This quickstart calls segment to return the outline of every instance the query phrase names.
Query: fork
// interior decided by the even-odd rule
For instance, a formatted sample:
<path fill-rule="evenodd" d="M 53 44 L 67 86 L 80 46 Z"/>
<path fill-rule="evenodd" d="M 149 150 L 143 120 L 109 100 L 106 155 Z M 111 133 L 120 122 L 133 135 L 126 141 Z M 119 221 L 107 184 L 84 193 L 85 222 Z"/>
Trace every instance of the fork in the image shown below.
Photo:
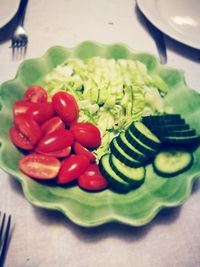
<path fill-rule="evenodd" d="M 8 243 L 10 234 L 11 216 L 10 214 L 8 217 L 8 219 L 5 213 L 3 214 L 3 218 L 1 212 L 0 213 L 0 267 L 3 267 L 4 262 L 6 253 L 7 251 Z"/>
<path fill-rule="evenodd" d="M 19 52 L 20 51 L 21 56 L 23 51 L 25 56 L 28 42 L 28 36 L 24 29 L 23 25 L 24 23 L 25 13 L 28 1 L 29 0 L 21 0 L 18 12 L 18 25 L 16 29 L 13 34 L 11 43 L 11 47 L 13 52 L 13 56 L 15 55 L 15 51 Z"/>

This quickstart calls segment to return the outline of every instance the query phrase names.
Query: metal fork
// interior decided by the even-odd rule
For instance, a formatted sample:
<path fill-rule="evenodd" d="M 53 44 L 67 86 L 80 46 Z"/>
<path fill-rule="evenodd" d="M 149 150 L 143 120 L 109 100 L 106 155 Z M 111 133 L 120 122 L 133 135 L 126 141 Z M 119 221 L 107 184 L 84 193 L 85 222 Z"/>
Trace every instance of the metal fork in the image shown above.
<path fill-rule="evenodd" d="M 14 32 L 13 36 L 12 37 L 11 46 L 13 53 L 13 57 L 17 56 L 16 55 L 16 52 L 22 56 L 22 54 L 25 55 L 28 43 L 28 36 L 24 29 L 23 25 L 24 23 L 25 13 L 28 1 L 29 0 L 21 0 L 18 12 L 18 26 Z"/>
<path fill-rule="evenodd" d="M 8 216 L 8 219 L 5 213 L 3 214 L 3 218 L 1 212 L 0 213 L 0 267 L 3 267 L 4 262 L 6 253 L 7 251 L 8 243 L 10 235 L 11 217 L 11 215 Z"/>

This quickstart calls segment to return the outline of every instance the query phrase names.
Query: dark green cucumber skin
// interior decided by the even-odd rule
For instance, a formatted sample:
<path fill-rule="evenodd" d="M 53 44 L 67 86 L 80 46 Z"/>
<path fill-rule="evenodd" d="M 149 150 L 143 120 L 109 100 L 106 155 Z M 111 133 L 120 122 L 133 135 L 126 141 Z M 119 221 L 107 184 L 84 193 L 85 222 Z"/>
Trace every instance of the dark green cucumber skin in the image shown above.
<path fill-rule="evenodd" d="M 143 162 L 137 161 L 138 162 L 128 160 L 128 159 L 123 156 L 115 147 L 114 142 L 113 144 L 114 140 L 115 139 L 113 139 L 110 144 L 110 149 L 112 151 L 110 152 L 114 154 L 116 158 L 118 158 L 121 162 L 130 167 L 139 167 L 143 165 Z"/>
<path fill-rule="evenodd" d="M 147 148 L 141 144 L 139 143 L 134 139 L 133 140 L 133 136 L 132 134 L 128 129 L 125 133 L 125 136 L 127 139 L 137 150 L 141 151 L 141 153 L 142 153 L 148 156 L 148 157 L 152 157 L 156 155 L 155 154 L 157 153 L 157 150 L 152 150 Z"/>
<path fill-rule="evenodd" d="M 180 131 L 184 130 L 188 130 L 190 129 L 190 125 L 185 123 L 186 124 L 174 124 L 158 125 L 153 125 L 149 126 L 150 130 L 156 135 L 156 133 L 163 132 Z"/>
<path fill-rule="evenodd" d="M 125 144 L 127 143 L 124 143 L 120 136 L 121 135 L 117 136 L 116 140 L 121 149 L 125 150 L 123 151 L 125 152 L 130 156 L 136 160 L 142 163 L 145 163 L 148 159 L 148 157 L 146 155 L 137 153 L 138 152 L 134 151 Z"/>
<path fill-rule="evenodd" d="M 186 145 L 190 145 L 188 144 L 195 145 L 199 145 L 200 143 L 200 136 L 195 135 L 193 136 L 187 136 L 181 137 L 167 136 L 163 137 L 162 140 L 164 144 L 169 144 Z"/>
<path fill-rule="evenodd" d="M 136 188 L 140 186 L 144 181 L 145 177 L 145 173 L 144 176 L 144 178 L 139 181 L 135 180 L 132 180 L 128 178 L 121 172 L 116 167 L 113 163 L 112 160 L 112 155 L 110 155 L 109 160 L 110 165 L 114 172 L 119 176 L 125 181 L 128 183 L 130 183 L 130 184 L 132 188 Z"/>
<path fill-rule="evenodd" d="M 157 133 L 157 137 L 158 135 L 160 139 L 161 137 L 161 141 L 163 137 L 170 137 L 168 136 L 175 137 L 188 137 L 196 135 L 196 133 L 195 129 L 188 129 L 190 130 L 176 131 L 171 131 L 163 133 Z"/>
<path fill-rule="evenodd" d="M 150 121 L 142 122 L 148 127 L 149 127 L 150 130 L 151 128 L 152 127 L 161 126 L 159 127 L 170 125 L 168 124 L 173 125 L 181 125 L 186 124 L 185 120 L 182 118 L 178 120 L 166 120 L 154 121 Z"/>
<path fill-rule="evenodd" d="M 173 177 L 182 173 L 186 171 L 191 168 L 191 165 L 192 167 L 194 161 L 194 157 L 193 156 L 191 152 L 192 158 L 192 159 L 190 163 L 191 164 L 189 164 L 180 170 L 175 172 L 169 173 L 162 172 L 160 169 L 159 170 L 155 164 L 155 162 L 152 163 L 154 171 L 159 175 L 163 177 L 170 178 L 168 177 Z"/>
<path fill-rule="evenodd" d="M 110 185 L 113 189 L 114 190 L 116 190 L 120 192 L 125 193 L 129 192 L 132 188 L 131 184 L 128 183 L 124 181 L 126 183 L 121 183 L 116 180 L 114 180 L 114 178 L 110 176 L 106 170 L 105 169 L 103 165 L 103 157 L 106 156 L 105 154 L 104 156 L 102 156 L 99 162 L 99 167 L 100 171 L 105 178 L 106 178 Z"/>
<path fill-rule="evenodd" d="M 168 122 L 177 122 L 181 120 L 182 120 L 181 115 L 179 114 L 163 114 L 161 115 L 156 115 L 144 116 L 142 119 L 143 123 L 160 123 L 162 124 Z"/>
<path fill-rule="evenodd" d="M 146 145 L 152 148 L 153 149 L 159 149 L 160 145 L 160 143 L 158 143 L 145 136 L 142 132 L 140 132 L 134 124 L 133 122 L 129 127 L 128 130 L 129 128 L 130 132 L 142 142 Z M 150 131 L 149 127 L 148 128 Z M 154 134 L 153 132 L 152 134 Z"/>
<path fill-rule="evenodd" d="M 176 120 L 181 118 L 181 115 L 177 113 L 168 113 L 164 114 L 160 114 L 154 115 L 143 116 L 143 118 L 141 119 L 147 120 L 145 119 L 149 120 L 149 119 L 151 120 L 152 118 L 161 119 L 165 118 L 166 119 L 172 119 Z"/>

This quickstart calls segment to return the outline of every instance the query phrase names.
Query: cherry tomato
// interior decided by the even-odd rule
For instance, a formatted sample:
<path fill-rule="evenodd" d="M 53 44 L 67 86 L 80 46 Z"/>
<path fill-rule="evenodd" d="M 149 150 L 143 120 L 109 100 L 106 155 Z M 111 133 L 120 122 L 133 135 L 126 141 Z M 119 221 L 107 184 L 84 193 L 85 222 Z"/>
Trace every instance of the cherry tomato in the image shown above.
<path fill-rule="evenodd" d="M 36 148 L 35 151 L 36 152 L 40 154 L 46 155 L 48 156 L 52 156 L 58 158 L 63 158 L 69 156 L 71 152 L 71 146 L 67 147 L 63 149 L 57 151 L 49 152 L 42 152 Z"/>
<path fill-rule="evenodd" d="M 61 164 L 59 160 L 53 157 L 50 157 L 38 154 L 29 154 L 29 155 L 22 157 L 19 161 L 19 167 L 22 172 L 27 175 L 33 178 L 46 180 L 55 178 L 57 175 L 60 169 Z"/>
<path fill-rule="evenodd" d="M 31 107 L 33 106 L 31 102 L 26 101 L 22 100 L 20 100 L 16 101 L 13 105 L 13 114 L 14 116 L 27 113 L 27 112 L 30 108 Z"/>
<path fill-rule="evenodd" d="M 38 123 L 41 124 L 43 123 L 54 116 L 54 111 L 53 106 L 51 102 L 43 103 L 34 103 L 22 100 L 18 101 L 16 101 L 13 106 L 13 112 L 14 116 L 21 114 L 27 114 Z"/>
<path fill-rule="evenodd" d="M 59 92 L 54 95 L 53 94 L 52 100 L 54 108 L 59 117 L 66 123 L 69 123 L 76 120 L 78 116 L 79 111 L 77 103 L 74 97 L 71 95 L 65 92 Z"/>
<path fill-rule="evenodd" d="M 90 164 L 89 166 L 83 174 L 78 177 L 78 183 L 81 188 L 91 191 L 96 191 L 101 190 L 107 188 L 108 184 L 107 180 L 104 177 L 101 173 L 97 164 Z"/>
<path fill-rule="evenodd" d="M 68 183 L 76 179 L 77 178 L 88 168 L 89 164 L 89 160 L 86 156 L 80 155 L 71 155 L 71 156 L 63 160 L 59 173 L 56 179 L 56 182 L 59 184 L 63 184 Z"/>
<path fill-rule="evenodd" d="M 38 85 L 36 85 L 29 87 L 25 92 L 23 98 L 25 101 L 29 101 L 35 103 L 40 103 L 47 102 L 48 97 L 47 93 L 44 88 Z"/>
<path fill-rule="evenodd" d="M 51 102 L 46 102 L 48 103 L 34 103 L 32 104 L 36 104 L 30 108 L 27 112 L 27 114 L 31 116 L 35 121 L 41 125 L 43 123 L 47 120 L 53 117 L 55 113 L 54 110 L 53 106 Z"/>
<path fill-rule="evenodd" d="M 41 130 L 38 124 L 27 115 L 25 114 L 21 115 L 19 115 L 14 117 L 14 124 L 16 129 L 20 132 L 28 139 L 31 144 L 31 145 L 35 145 L 39 140 L 41 138 L 42 134 Z"/>
<path fill-rule="evenodd" d="M 90 123 L 86 123 L 80 122 L 78 123 L 74 123 L 70 128 L 75 138 L 79 143 L 85 147 L 90 148 L 94 148 L 98 147 L 101 143 L 101 137 L 99 129 L 94 125 Z"/>
<path fill-rule="evenodd" d="M 63 121 L 58 117 L 53 117 L 43 123 L 41 126 L 41 128 L 43 135 L 62 129 L 65 129 L 65 125 Z"/>
<path fill-rule="evenodd" d="M 29 140 L 28 140 L 26 136 L 25 136 L 19 131 L 15 128 L 10 128 L 9 133 L 10 133 L 10 137 L 13 143 L 18 147 L 25 150 L 29 150 L 33 149 L 33 144 L 32 146 Z"/>
<path fill-rule="evenodd" d="M 90 161 L 90 162 L 94 162 L 96 159 L 95 155 L 90 151 L 86 148 L 76 141 L 76 143 L 75 141 L 73 147 L 75 154 L 80 155 L 84 155 L 88 157 Z"/>
<path fill-rule="evenodd" d="M 60 150 L 61 150 L 72 145 L 74 141 L 74 138 L 72 134 L 69 130 L 62 129 L 57 131 L 56 131 L 49 133 L 48 133 L 42 138 L 40 140 L 37 146 L 37 148 L 39 151 L 47 153 L 48 152 L 54 152 Z"/>

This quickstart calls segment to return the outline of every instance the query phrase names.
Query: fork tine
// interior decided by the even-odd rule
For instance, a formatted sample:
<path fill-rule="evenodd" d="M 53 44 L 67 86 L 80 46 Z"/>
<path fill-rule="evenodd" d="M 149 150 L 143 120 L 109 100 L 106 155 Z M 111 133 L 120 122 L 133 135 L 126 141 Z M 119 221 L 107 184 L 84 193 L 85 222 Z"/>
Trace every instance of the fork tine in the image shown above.
<path fill-rule="evenodd" d="M 3 239 L 3 233 L 5 222 L 5 214 L 4 212 L 3 218 L 1 223 L 0 234 L 0 247 Z M 1 218 L 1 217 L 0 216 L 0 218 Z"/>
<path fill-rule="evenodd" d="M 9 237 L 11 222 L 11 215 L 8 216 L 8 219 L 6 224 L 5 233 L 3 234 L 4 227 L 5 225 L 6 215 L 4 212 L 1 228 L 1 231 L 2 229 L 0 237 L 1 241 L 0 250 L 0 267 L 2 267 L 4 262 L 7 249 L 8 241 L 9 241 Z"/>

